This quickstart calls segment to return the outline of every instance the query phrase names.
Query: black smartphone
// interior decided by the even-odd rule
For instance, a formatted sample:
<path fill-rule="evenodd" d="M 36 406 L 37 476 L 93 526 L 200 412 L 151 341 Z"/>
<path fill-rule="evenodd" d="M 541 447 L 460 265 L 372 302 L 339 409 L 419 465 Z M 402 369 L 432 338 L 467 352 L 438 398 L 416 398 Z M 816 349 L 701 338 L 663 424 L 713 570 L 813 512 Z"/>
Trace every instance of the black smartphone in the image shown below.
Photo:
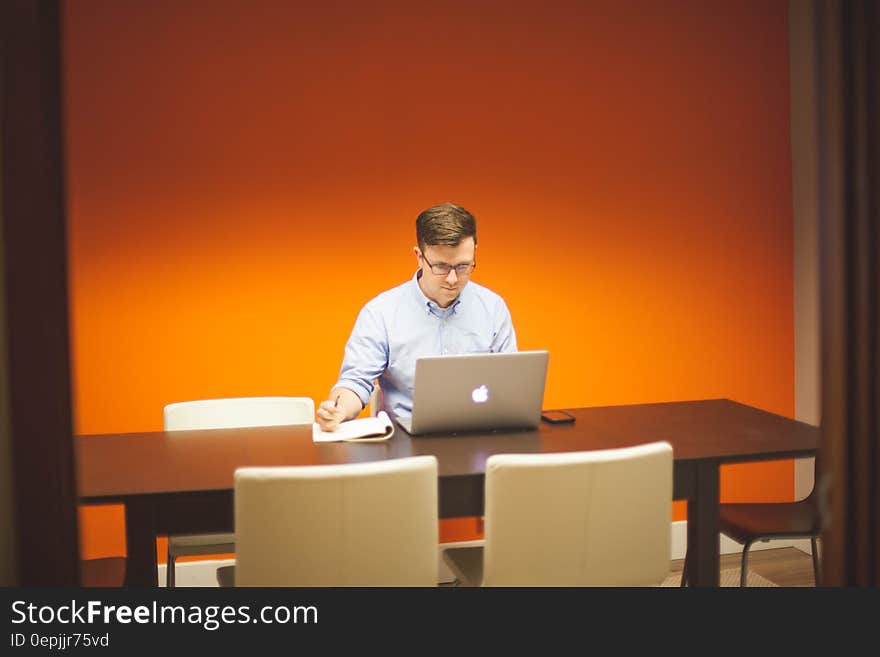
<path fill-rule="evenodd" d="M 575 421 L 575 417 L 566 412 L 561 410 L 546 410 L 541 412 L 541 419 L 547 423 L 556 424 L 572 423 Z"/>

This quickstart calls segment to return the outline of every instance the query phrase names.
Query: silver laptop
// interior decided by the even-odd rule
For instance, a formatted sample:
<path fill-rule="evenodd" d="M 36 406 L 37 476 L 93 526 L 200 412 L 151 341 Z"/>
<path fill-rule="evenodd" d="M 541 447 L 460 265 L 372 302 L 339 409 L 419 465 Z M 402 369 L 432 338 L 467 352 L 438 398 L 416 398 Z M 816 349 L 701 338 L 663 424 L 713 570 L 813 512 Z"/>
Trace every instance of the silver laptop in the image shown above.
<path fill-rule="evenodd" d="M 536 428 L 540 421 L 549 355 L 547 350 L 504 353 L 473 354 L 424 357 L 416 360 L 412 417 L 397 420 L 408 433 L 415 435 L 427 433 L 506 429 Z"/>

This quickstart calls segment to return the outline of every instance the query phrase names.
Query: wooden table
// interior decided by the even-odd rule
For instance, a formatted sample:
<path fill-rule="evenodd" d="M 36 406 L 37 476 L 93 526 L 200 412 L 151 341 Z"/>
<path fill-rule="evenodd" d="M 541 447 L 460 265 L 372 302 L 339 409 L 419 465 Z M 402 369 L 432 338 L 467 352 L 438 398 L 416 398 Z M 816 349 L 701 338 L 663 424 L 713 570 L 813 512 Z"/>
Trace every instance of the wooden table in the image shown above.
<path fill-rule="evenodd" d="M 674 498 L 688 500 L 688 547 L 691 559 L 690 581 L 694 586 L 717 586 L 719 582 L 719 535 L 718 531 L 719 465 L 727 463 L 814 456 L 819 444 L 819 428 L 724 399 L 570 409 L 577 422 L 566 425 L 541 424 L 539 430 L 412 437 L 399 428 L 389 441 L 377 443 L 315 443 L 293 427 L 84 435 L 75 437 L 79 502 L 86 504 L 120 503 L 125 505 L 127 553 L 126 585 L 135 586 L 158 586 L 155 538 L 160 535 L 233 531 L 233 473 L 237 467 L 255 465 L 300 465 L 363 462 L 430 454 L 439 462 L 439 517 L 480 516 L 483 512 L 485 461 L 490 455 L 500 453 L 548 453 L 614 448 L 661 440 L 672 443 L 674 456 Z"/>

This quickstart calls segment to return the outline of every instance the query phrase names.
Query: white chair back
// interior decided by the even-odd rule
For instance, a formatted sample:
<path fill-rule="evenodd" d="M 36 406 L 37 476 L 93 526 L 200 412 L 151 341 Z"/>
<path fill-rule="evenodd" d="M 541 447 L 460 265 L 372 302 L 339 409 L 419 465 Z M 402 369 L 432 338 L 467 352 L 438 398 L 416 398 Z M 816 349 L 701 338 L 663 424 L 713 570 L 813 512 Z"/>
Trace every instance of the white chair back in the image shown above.
<path fill-rule="evenodd" d="M 235 586 L 435 586 L 438 568 L 438 535 L 437 462 L 434 456 L 418 456 L 385 461 L 336 465 L 240 468 L 236 471 L 234 500 L 236 553 Z"/>
<path fill-rule="evenodd" d="M 487 460 L 483 586 L 635 586 L 659 584 L 670 570 L 672 484 L 672 448 L 666 441 L 627 448 L 570 453 L 493 455 Z"/>
<path fill-rule="evenodd" d="M 241 398 L 213 399 L 188 401 L 169 404 L 164 407 L 164 427 L 165 431 L 255 427 L 310 423 L 314 421 L 315 412 L 314 401 L 308 397 L 245 397 Z"/>

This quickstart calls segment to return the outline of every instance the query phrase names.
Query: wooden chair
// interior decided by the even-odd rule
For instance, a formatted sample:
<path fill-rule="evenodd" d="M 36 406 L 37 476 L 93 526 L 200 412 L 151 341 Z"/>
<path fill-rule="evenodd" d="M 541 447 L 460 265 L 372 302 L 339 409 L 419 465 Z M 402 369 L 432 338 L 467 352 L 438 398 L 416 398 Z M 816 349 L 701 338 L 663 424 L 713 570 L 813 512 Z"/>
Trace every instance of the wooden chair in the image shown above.
<path fill-rule="evenodd" d="M 802 501 L 774 503 L 724 503 L 719 505 L 719 528 L 721 532 L 743 546 L 740 577 L 740 586 L 746 586 L 749 550 L 756 541 L 766 542 L 776 539 L 790 539 L 809 538 L 811 542 L 815 586 L 821 585 L 818 549 L 818 539 L 821 534 L 821 525 L 815 485 L 809 496 Z M 688 558 L 686 554 L 681 583 L 682 587 L 687 585 Z"/>

